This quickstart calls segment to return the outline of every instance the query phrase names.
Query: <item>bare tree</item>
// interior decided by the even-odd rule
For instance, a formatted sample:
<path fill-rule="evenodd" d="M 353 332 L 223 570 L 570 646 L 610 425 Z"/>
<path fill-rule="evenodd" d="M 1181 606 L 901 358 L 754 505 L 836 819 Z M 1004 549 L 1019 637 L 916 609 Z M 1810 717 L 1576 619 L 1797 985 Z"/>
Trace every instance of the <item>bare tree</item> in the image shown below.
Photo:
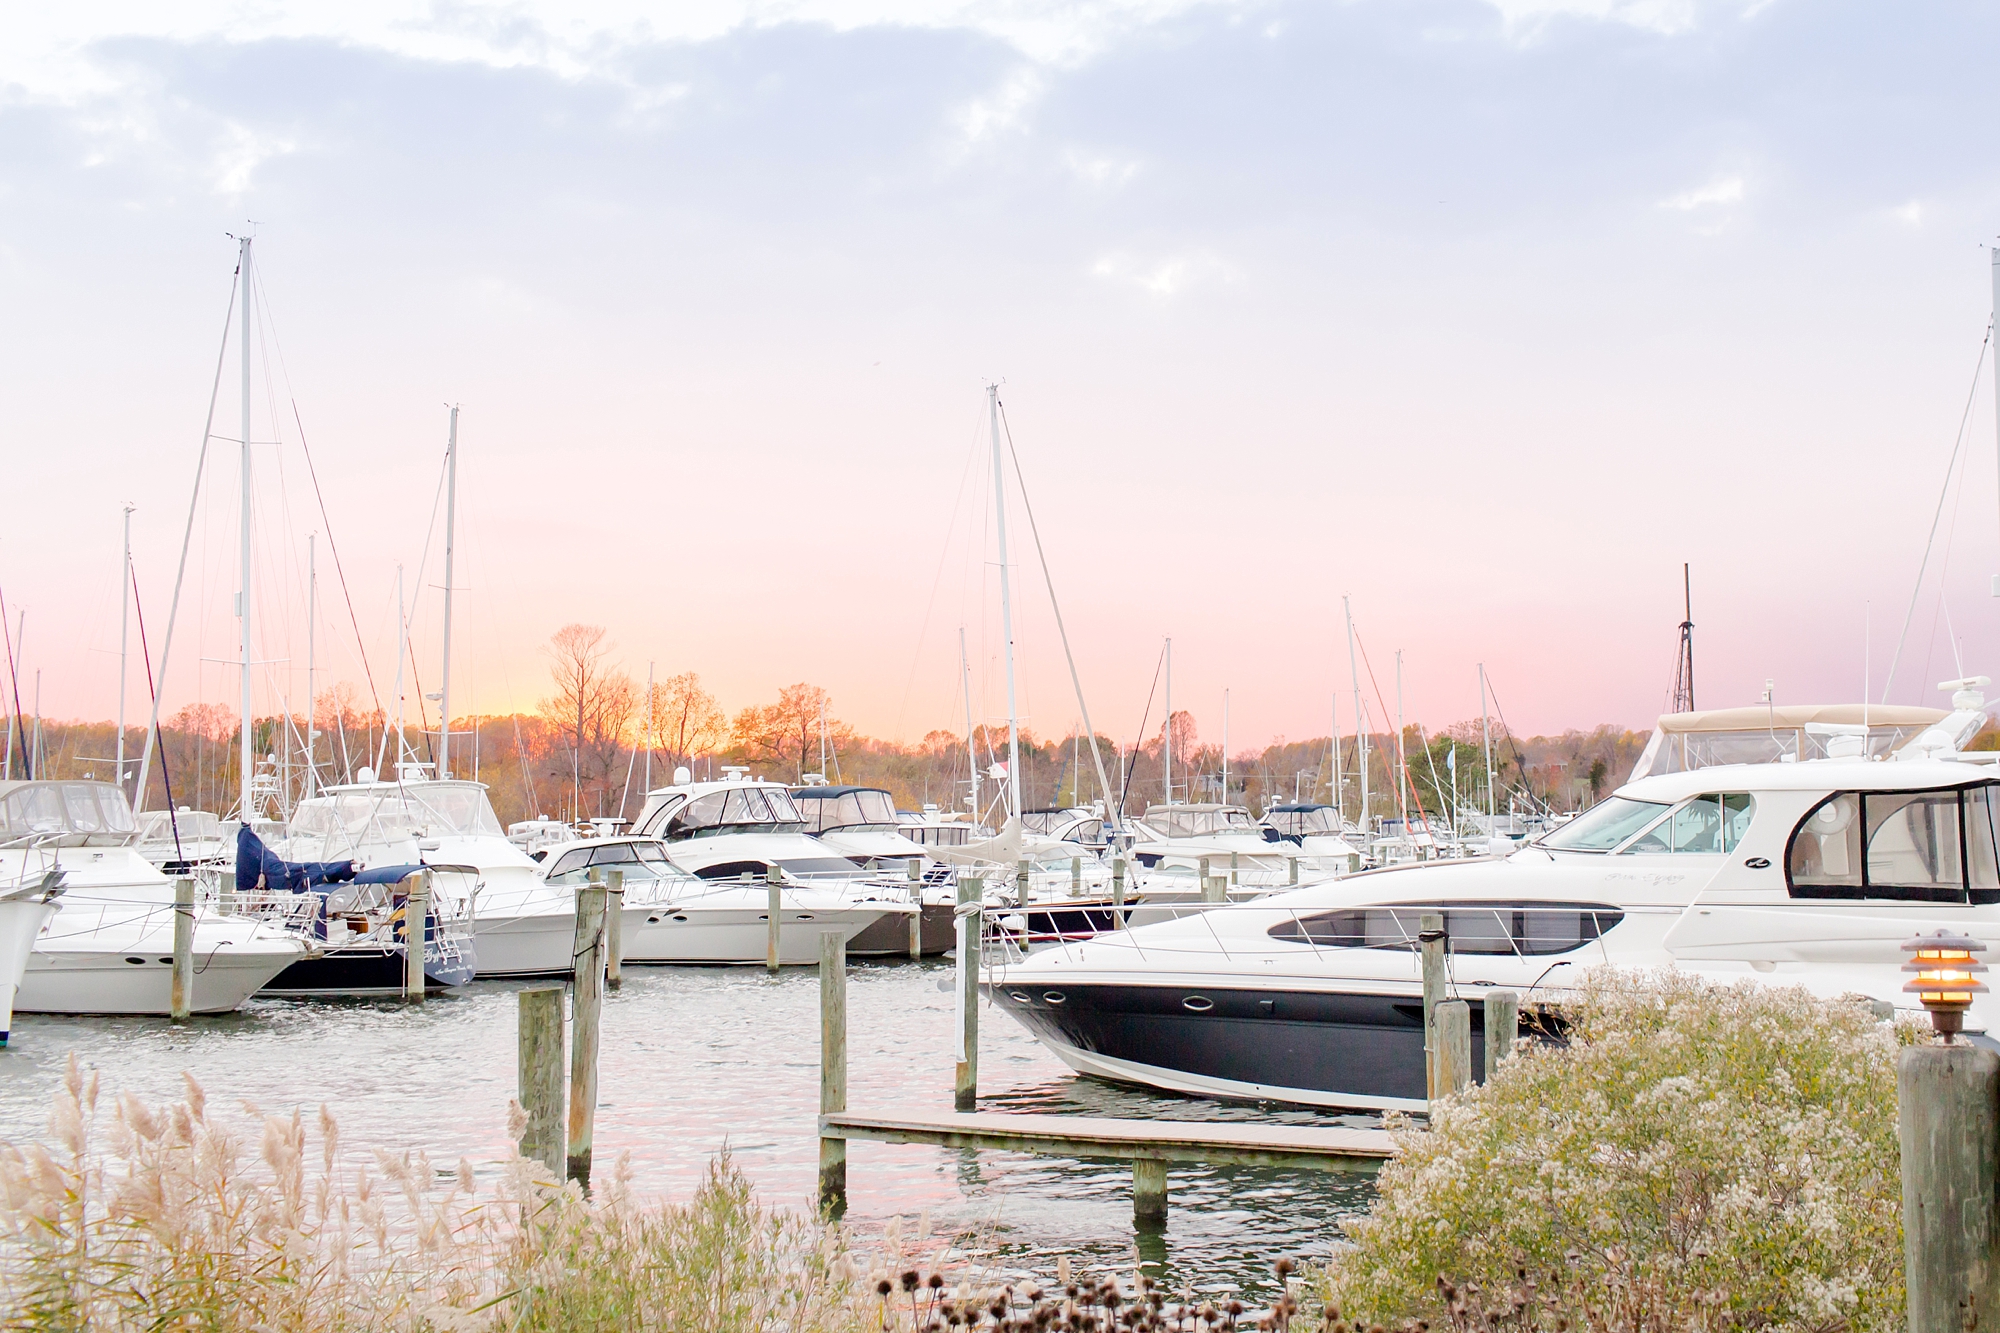
<path fill-rule="evenodd" d="M 650 737 L 641 741 L 652 744 L 669 766 L 691 765 L 695 757 L 711 752 L 729 737 L 729 724 L 716 699 L 701 686 L 698 674 L 688 671 L 653 685 Z"/>
<path fill-rule="evenodd" d="M 830 695 L 822 688 L 802 682 L 782 689 L 777 703 L 741 710 L 732 725 L 732 737 L 747 759 L 774 763 L 782 769 L 792 769 L 802 782 L 810 756 L 816 766 L 823 718 L 829 744 L 836 747 L 847 742 L 852 735 L 851 727 L 832 718 L 829 712 Z"/>
<path fill-rule="evenodd" d="M 545 647 L 557 693 L 539 702 L 539 713 L 562 730 L 567 741 L 572 772 L 573 817 L 582 819 L 586 790 L 594 792 L 597 812 L 602 813 L 612 774 L 622 754 L 639 695 L 630 676 L 608 660 L 610 649 L 605 628 L 573 623 L 558 629 Z"/>

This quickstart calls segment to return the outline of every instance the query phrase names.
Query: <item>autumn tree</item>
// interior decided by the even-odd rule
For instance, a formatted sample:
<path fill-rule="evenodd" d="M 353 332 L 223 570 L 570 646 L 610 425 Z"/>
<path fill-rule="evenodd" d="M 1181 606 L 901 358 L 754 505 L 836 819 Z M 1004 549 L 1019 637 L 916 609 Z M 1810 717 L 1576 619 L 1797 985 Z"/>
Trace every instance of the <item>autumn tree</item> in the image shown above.
<path fill-rule="evenodd" d="M 729 722 L 714 696 L 702 687 L 698 674 L 688 671 L 653 685 L 650 715 L 650 736 L 641 738 L 641 744 L 650 744 L 669 766 L 690 765 L 697 756 L 710 753 L 730 736 Z"/>
<path fill-rule="evenodd" d="M 581 819 L 586 791 L 595 795 L 595 808 L 602 813 L 614 770 L 621 759 L 639 694 L 630 676 L 609 660 L 610 649 L 605 628 L 574 623 L 559 628 L 545 647 L 556 692 L 538 704 L 540 714 L 563 733 L 572 770 L 574 816 Z"/>
<path fill-rule="evenodd" d="M 802 782 L 810 759 L 816 769 L 822 725 L 830 748 L 845 744 L 852 736 L 852 729 L 830 716 L 830 696 L 823 688 L 802 682 L 782 689 L 777 703 L 746 708 L 737 714 L 732 726 L 732 739 L 749 762 L 769 762 L 784 770 L 792 770 Z"/>

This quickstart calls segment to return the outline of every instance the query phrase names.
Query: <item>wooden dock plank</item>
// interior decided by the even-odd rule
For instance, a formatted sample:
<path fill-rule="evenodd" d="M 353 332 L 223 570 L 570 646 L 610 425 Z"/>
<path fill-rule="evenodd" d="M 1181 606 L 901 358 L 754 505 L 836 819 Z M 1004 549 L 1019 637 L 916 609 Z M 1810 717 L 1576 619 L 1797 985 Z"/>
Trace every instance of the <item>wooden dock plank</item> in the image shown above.
<path fill-rule="evenodd" d="M 966 1113 L 920 1118 L 841 1113 L 820 1116 L 821 1136 L 1114 1159 L 1250 1164 L 1371 1173 L 1395 1152 L 1392 1137 L 1386 1130 L 1242 1123 L 1147 1121 L 1094 1117 L 999 1113 Z"/>

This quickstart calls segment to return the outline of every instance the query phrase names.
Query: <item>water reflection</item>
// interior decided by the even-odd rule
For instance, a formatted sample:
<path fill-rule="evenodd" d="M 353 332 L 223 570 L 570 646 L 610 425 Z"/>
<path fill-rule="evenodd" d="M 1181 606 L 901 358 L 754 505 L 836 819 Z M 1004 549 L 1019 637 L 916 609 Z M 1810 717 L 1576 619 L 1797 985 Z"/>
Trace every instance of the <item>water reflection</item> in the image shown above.
<path fill-rule="evenodd" d="M 388 1002 L 255 1001 L 241 1013 L 174 1026 L 159 1020 L 18 1016 L 11 1048 L 0 1052 L 0 1140 L 40 1137 L 70 1049 L 111 1088 L 156 1101 L 179 1097 L 183 1069 L 205 1084 L 214 1105 L 284 1112 L 327 1105 L 340 1120 L 348 1149 L 421 1147 L 442 1165 L 466 1156 L 482 1172 L 507 1153 L 504 1107 L 515 1092 L 515 983 L 483 982 L 414 1007 Z M 1273 1257 L 1325 1254 L 1344 1217 L 1367 1207 L 1368 1184 L 1354 1178 L 1308 1171 L 1175 1165 L 1170 1172 L 1170 1215 L 1164 1232 L 1134 1234 L 1126 1164 L 854 1141 L 849 1148 L 849 1223 L 865 1236 L 892 1218 L 927 1214 L 934 1233 L 966 1232 L 967 1249 L 1006 1269 L 1051 1277 L 1055 1254 L 1081 1255 L 1128 1272 L 1136 1257 L 1171 1284 L 1266 1291 Z M 595 1156 L 600 1171 L 627 1152 L 641 1193 L 684 1198 L 717 1152 L 728 1149 L 774 1203 L 809 1206 L 817 1173 L 818 988 L 816 971 L 790 968 L 774 979 L 759 969 L 633 968 L 605 1004 Z M 951 1110 L 953 998 L 937 988 L 950 964 L 855 964 L 849 980 L 850 1108 L 890 1114 Z M 1373 1120 L 1173 1098 L 1078 1079 L 998 1010 L 982 1010 L 981 1109 L 1199 1120 L 1269 1117 L 1285 1122 L 1371 1124 Z"/>

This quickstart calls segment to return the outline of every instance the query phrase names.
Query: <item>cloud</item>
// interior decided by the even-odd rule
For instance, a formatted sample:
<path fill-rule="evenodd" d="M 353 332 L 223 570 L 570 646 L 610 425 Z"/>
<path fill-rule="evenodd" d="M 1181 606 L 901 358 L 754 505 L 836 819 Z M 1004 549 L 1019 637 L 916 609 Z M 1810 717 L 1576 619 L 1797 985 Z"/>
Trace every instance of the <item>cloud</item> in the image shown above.
<path fill-rule="evenodd" d="M 1902 206 L 1892 210 L 1892 216 L 1912 227 L 1921 226 L 1925 212 L 1924 204 L 1919 200 L 1912 200 Z"/>
<path fill-rule="evenodd" d="M 975 145 L 1021 126 L 1030 107 L 1039 99 L 1045 88 L 1045 81 L 1040 71 L 1031 66 L 1021 66 L 1010 72 L 992 93 L 963 105 L 953 118 L 965 147 Z"/>
<path fill-rule="evenodd" d="M 1234 265 L 1206 251 L 1145 260 L 1125 252 L 1114 252 L 1096 262 L 1091 269 L 1092 275 L 1137 288 L 1161 300 L 1168 300 L 1196 286 L 1219 285 L 1233 280 L 1237 274 Z"/>
<path fill-rule="evenodd" d="M 1124 185 L 1137 173 L 1140 164 L 1135 161 L 1121 161 L 1106 157 L 1091 156 L 1075 150 L 1064 153 L 1064 165 L 1075 177 L 1091 185 L 1114 188 Z"/>
<path fill-rule="evenodd" d="M 215 154 L 210 167 L 210 175 L 215 193 L 227 196 L 242 195 L 251 189 L 253 176 L 258 167 L 273 158 L 293 152 L 298 146 L 294 140 L 256 131 L 239 124 L 231 123 L 225 126 L 222 145 Z"/>
<path fill-rule="evenodd" d="M 1723 21 L 1748 19 L 1771 5 L 1776 0 L 1486 0 L 1500 15 L 1511 33 L 1531 33 L 1558 19 L 1574 19 L 1619 24 L 1670 37 L 1698 29 L 1713 17 Z"/>
<path fill-rule="evenodd" d="M 1745 196 L 1744 181 L 1739 175 L 1719 178 L 1695 189 L 1661 200 L 1658 207 L 1671 210 L 1691 212 L 1741 203 Z"/>

